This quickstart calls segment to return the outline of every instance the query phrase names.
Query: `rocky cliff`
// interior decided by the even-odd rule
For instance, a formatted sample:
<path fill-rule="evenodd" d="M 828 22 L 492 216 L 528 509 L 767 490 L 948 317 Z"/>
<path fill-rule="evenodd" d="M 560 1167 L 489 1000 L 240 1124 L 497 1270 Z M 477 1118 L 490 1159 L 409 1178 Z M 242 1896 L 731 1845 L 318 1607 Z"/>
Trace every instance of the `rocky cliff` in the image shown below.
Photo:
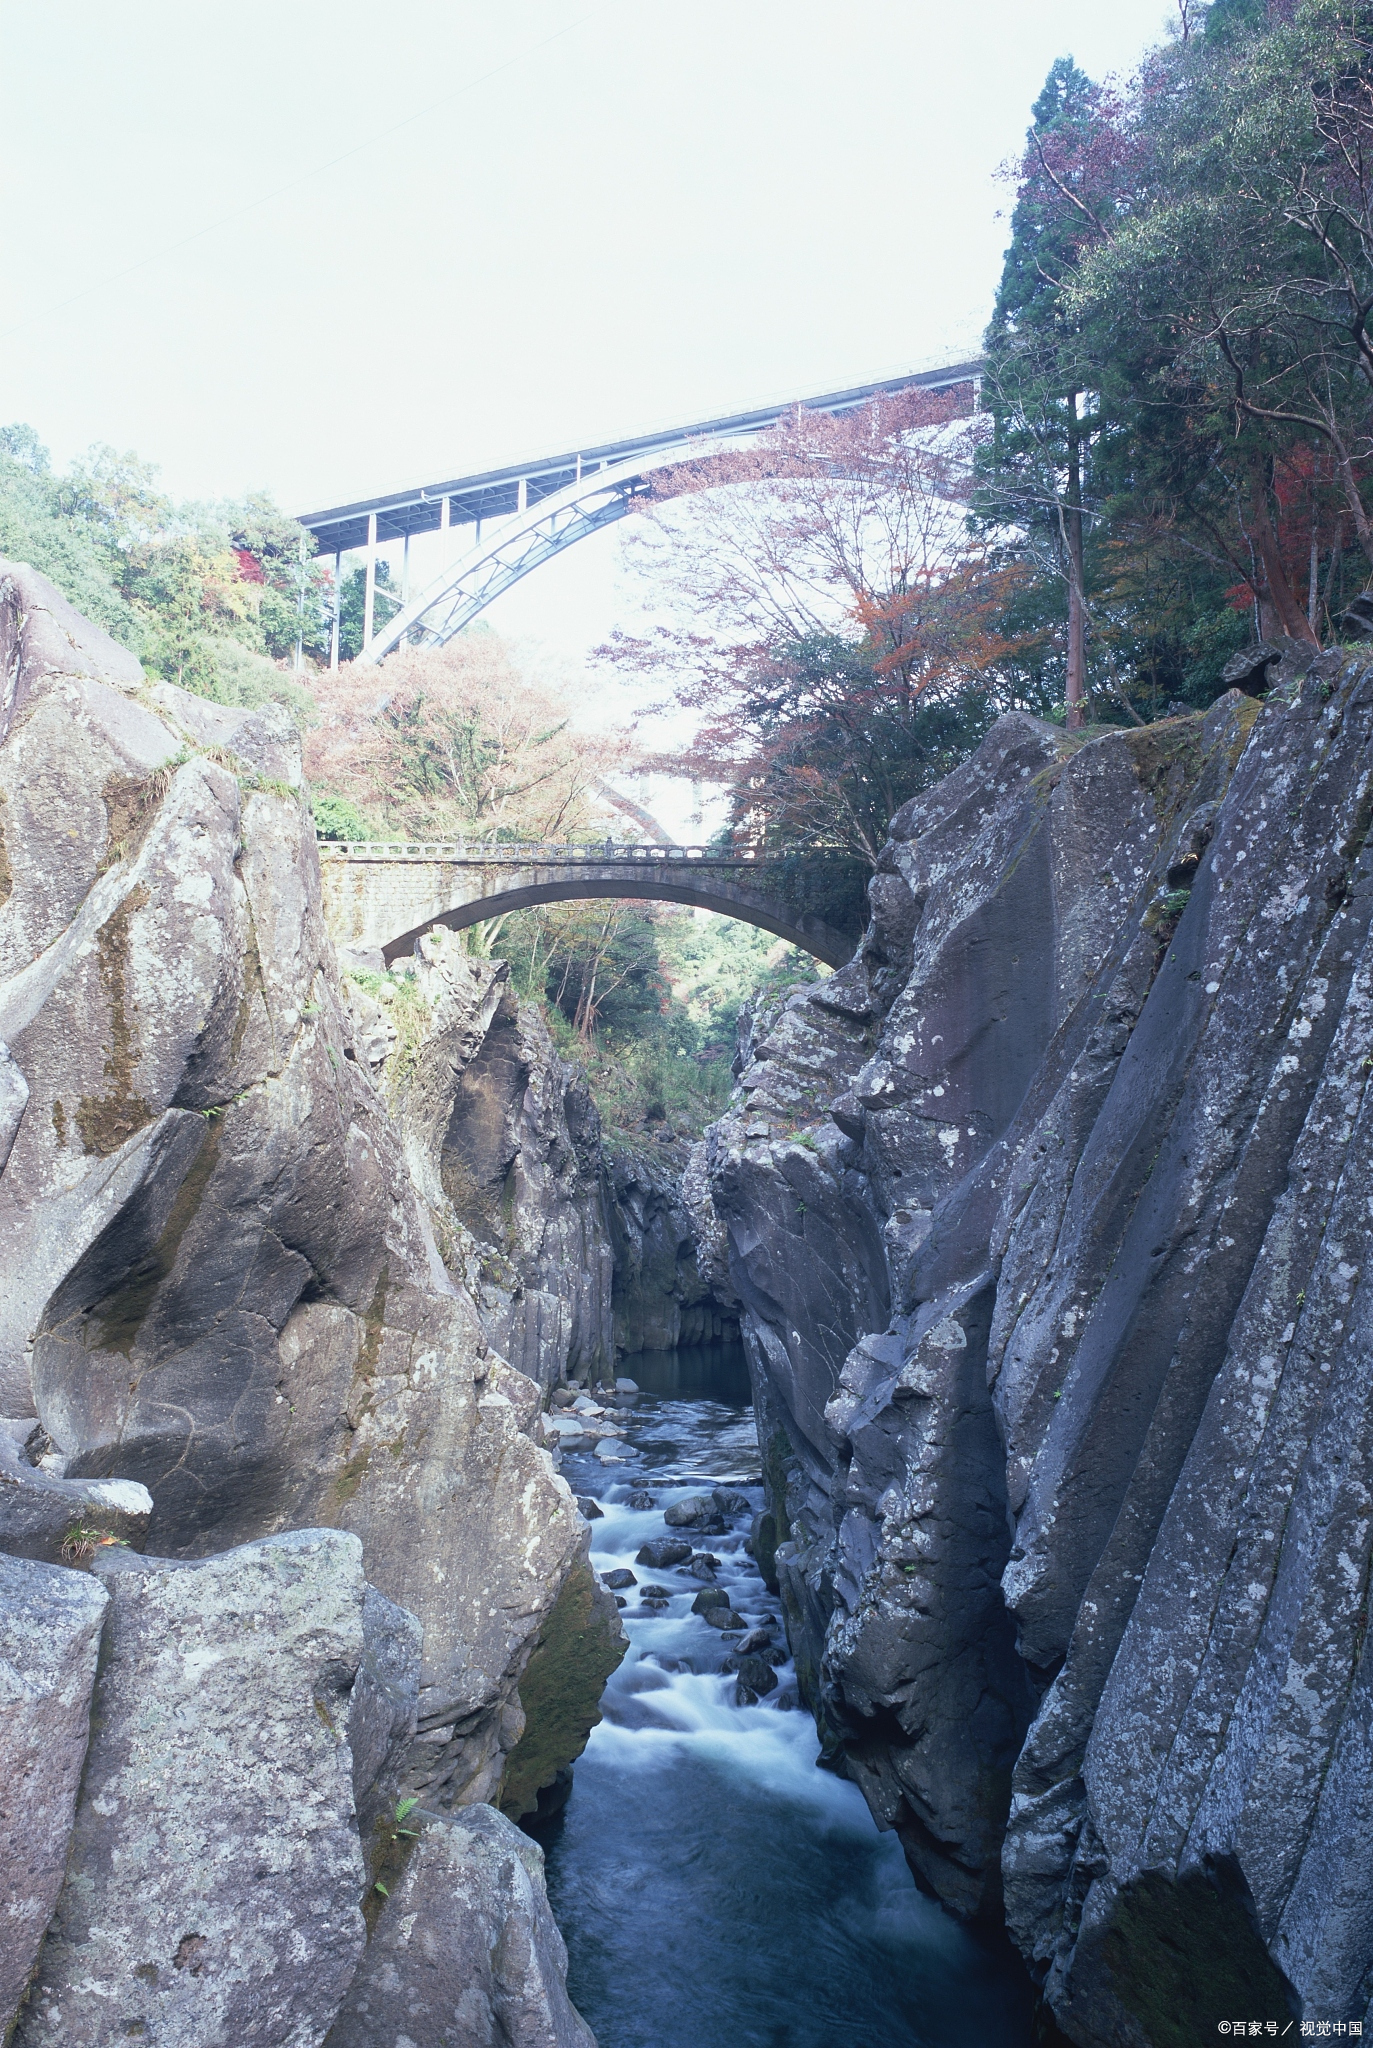
<path fill-rule="evenodd" d="M 974 760 L 898 814 L 871 889 L 871 923 L 852 965 L 758 1021 L 737 1107 L 709 1134 L 710 1187 L 744 1312 L 782 1587 L 799 1664 L 825 1736 L 926 1883 L 962 1912 L 1005 1915 L 1064 2032 L 1085 2048 L 1193 2043 L 1235 2019 L 1364 2020 L 1373 1984 L 1367 1875 L 1373 1807 L 1373 1667 L 1365 1653 L 1373 1527 L 1369 1488 L 1373 1396 L 1367 1267 L 1373 1119 L 1373 863 L 1364 845 L 1373 808 L 1373 672 L 1340 656 L 1291 651 L 1210 709 L 1142 730 L 1069 734 L 1018 715 L 1001 719 Z"/>
<path fill-rule="evenodd" d="M 403 1793 L 435 1828 L 495 1797 L 525 1728 L 519 1682 L 561 1594 L 588 1581 L 585 1525 L 547 1453 L 536 1445 L 540 1386 L 501 1355 L 477 1303 L 443 1259 L 412 1134 L 402 1135 L 373 1076 L 375 1045 L 350 1014 L 320 912 L 319 872 L 292 729 L 275 706 L 245 714 L 158 684 L 31 572 L 0 563 L 0 1411 L 0 1564 L 21 1576 L 12 1601 L 23 1628 L 0 1644 L 8 1758 L 0 1837 L 28 1842 L 26 1795 L 46 1774 L 34 1719 L 54 1730 L 46 1841 L 21 1889 L 30 1945 L 4 1990 L 17 1996 L 44 1941 L 18 2039 L 103 2042 L 113 2007 L 164 2042 L 321 2040 L 363 1951 L 362 1899 L 377 1844 L 363 1837 Z M 505 1868 L 488 1832 L 426 1854 L 423 1869 L 487 1871 L 490 1913 L 545 1914 L 534 1875 Z M 584 1739 L 604 1674 L 621 1652 L 614 1614 L 590 1595 L 579 1604 Z M 204 1707 L 203 1737 L 249 1805 L 213 1793 L 191 1743 L 181 1777 L 155 1760 Z M 584 2040 L 558 1984 L 543 2019 L 502 2020 L 511 2039 Z M 416 2042 L 486 2040 L 475 2005 L 466 2020 L 437 2009 L 410 2031 Z M 297 1775 L 274 1786 L 257 1725 L 279 1725 Z M 172 1806 L 182 1796 L 205 1807 L 202 1862 Z M 436 1132 L 461 1114 L 457 1061 L 446 1113 L 436 1081 L 426 1107 Z M 555 1932 L 541 1930 L 526 1990 L 559 1966 Z M 503 1327 L 526 1363 L 544 1335 L 512 1314 Z M 260 1881 L 259 1941 L 236 1887 Z M 316 1619 L 300 1633 L 301 1576 L 315 1585 Z M 331 2039 L 369 2039 L 360 2004 Z M 391 1619 L 369 1664 L 367 1613 Z M 109 1861 L 113 1813 L 129 1842 Z"/>
<path fill-rule="evenodd" d="M 403 1151 L 448 1274 L 476 1301 L 486 1334 L 506 1359 L 547 1391 L 564 1379 L 599 1379 L 614 1368 L 613 1255 L 605 1196 L 600 1121 L 582 1069 L 559 1057 L 536 1007 L 516 1001 L 506 964 L 467 956 L 457 936 L 439 927 L 419 941 L 414 958 L 400 976 L 349 975 L 343 988 L 357 1038 L 400 1132 Z"/>

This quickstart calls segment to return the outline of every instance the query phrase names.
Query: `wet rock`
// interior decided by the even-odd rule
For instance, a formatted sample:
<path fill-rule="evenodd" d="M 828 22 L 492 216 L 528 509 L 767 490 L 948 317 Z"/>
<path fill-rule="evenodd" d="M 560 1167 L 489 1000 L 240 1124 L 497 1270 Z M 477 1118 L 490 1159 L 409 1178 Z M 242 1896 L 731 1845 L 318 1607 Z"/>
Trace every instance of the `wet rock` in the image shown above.
<path fill-rule="evenodd" d="M 737 1491 L 723 1488 L 717 1488 L 712 1491 L 711 1498 L 717 1510 L 723 1515 L 735 1516 L 748 1514 L 752 1508 L 747 1496 Z"/>
<path fill-rule="evenodd" d="M 689 1575 L 708 1580 L 713 1578 L 721 1563 L 721 1559 L 713 1554 L 707 1552 L 693 1553 L 687 1568 Z"/>
<path fill-rule="evenodd" d="M 496 1803 L 516 1821 L 535 1809 L 540 1795 L 562 1769 L 581 1755 L 592 1729 L 601 1719 L 600 1704 L 606 1681 L 626 1653 L 628 1641 L 616 1610 L 616 1597 L 597 1578 L 588 1561 L 590 1534 L 584 1531 L 581 1551 L 543 1625 L 520 1682 L 518 1738 L 507 1759 Z"/>
<path fill-rule="evenodd" d="M 637 1382 L 625 1376 L 616 1376 L 615 1385 L 616 1393 L 629 1394 L 637 1394 L 640 1390 Z"/>
<path fill-rule="evenodd" d="M 671 1528 L 697 1528 L 711 1532 L 723 1530 L 724 1526 L 719 1509 L 712 1495 L 698 1495 L 670 1504 L 664 1511 L 664 1521 Z"/>
<path fill-rule="evenodd" d="M 711 1627 L 722 1630 L 743 1630 L 747 1625 L 744 1618 L 733 1611 L 728 1605 L 710 1607 L 701 1611 L 701 1618 Z"/>
<path fill-rule="evenodd" d="M 350 1691 L 364 1654 L 364 1585 L 357 1537 L 318 1529 L 277 1537 L 190 1565 L 109 1550 L 95 1560 L 109 1602 L 90 1744 L 73 1830 L 70 1867 L 14 2039 L 24 2047 L 96 2048 L 110 2039 L 112 2006 L 123 2035 L 142 2034 L 176 2048 L 218 2039 L 246 2042 L 319 2039 L 327 2028 L 363 1948 L 363 1865 L 353 1813 L 352 1763 L 346 1735 Z"/>
<path fill-rule="evenodd" d="M 671 1596 L 669 1589 L 650 1583 L 642 1584 L 640 1589 L 641 1599 L 667 1601 Z"/>
<path fill-rule="evenodd" d="M 641 1512 L 654 1510 L 657 1504 L 656 1499 L 652 1494 L 643 1489 L 634 1489 L 628 1497 L 628 1504 L 632 1510 Z"/>
<path fill-rule="evenodd" d="M 755 1628 L 748 1633 L 738 1647 L 741 1654 L 767 1654 L 773 1649 L 774 1639 L 771 1631 L 765 1628 Z"/>
<path fill-rule="evenodd" d="M 62 1885 L 78 1789 L 90 1731 L 90 1713 L 101 1627 L 109 1598 L 102 1584 L 89 1575 L 33 1560 L 0 1555 L 0 1864 L 5 1890 L 5 1939 L 0 1945 L 0 2034 L 4 2031 L 22 1996 Z"/>
<path fill-rule="evenodd" d="M 594 1498 L 587 1496 L 576 1496 L 576 1502 L 577 1506 L 584 1519 L 589 1522 L 594 1520 L 603 1518 L 604 1511 Z"/>
<path fill-rule="evenodd" d="M 536 1843 L 490 1806 L 475 1805 L 449 1816 L 419 1812 L 420 1836 L 384 1904 L 371 1940 L 327 2039 L 326 2048 L 470 2048 L 488 2048 L 497 2041 L 515 2048 L 595 2048 L 594 2036 L 566 1997 L 566 1950 L 547 1904 L 542 1852 Z"/>
<path fill-rule="evenodd" d="M 769 1592 L 777 1594 L 779 1590 L 776 1556 L 779 1537 L 777 1515 L 766 1509 L 754 1516 L 751 1528 L 751 1549 L 763 1581 Z"/>
<path fill-rule="evenodd" d="M 731 1659 L 731 1664 L 737 1675 L 740 1686 L 746 1688 L 755 1697 L 748 1703 L 756 1703 L 757 1698 L 768 1695 L 777 1688 L 776 1673 L 764 1657 L 736 1652 Z"/>
<path fill-rule="evenodd" d="M 662 1569 L 685 1562 L 692 1557 L 692 1548 L 690 1543 L 674 1537 L 654 1538 L 642 1545 L 636 1554 L 636 1562 L 654 1569 Z"/>
<path fill-rule="evenodd" d="M 731 1605 L 729 1596 L 721 1587 L 707 1587 L 693 1597 L 690 1612 L 701 1614 L 717 1608 L 728 1610 Z"/>
<path fill-rule="evenodd" d="M 638 1584 L 636 1574 L 628 1568 L 619 1568 L 601 1575 L 603 1583 L 615 1590 L 622 1590 Z"/>

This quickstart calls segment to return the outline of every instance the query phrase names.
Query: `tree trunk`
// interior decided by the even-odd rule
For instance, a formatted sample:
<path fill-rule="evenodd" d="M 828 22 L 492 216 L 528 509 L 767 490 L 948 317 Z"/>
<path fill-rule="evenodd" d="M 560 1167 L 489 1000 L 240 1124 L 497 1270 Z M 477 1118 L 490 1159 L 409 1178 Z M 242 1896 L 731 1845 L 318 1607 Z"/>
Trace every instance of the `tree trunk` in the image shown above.
<path fill-rule="evenodd" d="M 1268 509 L 1266 482 L 1261 472 L 1254 475 L 1251 493 L 1251 518 L 1255 542 L 1267 589 L 1259 596 L 1266 597 L 1283 632 L 1290 638 L 1319 646 L 1319 639 L 1292 590 L 1282 563 L 1278 541 Z"/>
<path fill-rule="evenodd" d="M 1068 393 L 1069 423 L 1068 448 L 1068 501 L 1063 518 L 1068 564 L 1069 599 L 1066 698 L 1068 730 L 1080 730 L 1084 722 L 1083 705 L 1086 679 L 1085 636 L 1086 617 L 1083 520 L 1081 489 L 1081 455 L 1076 392 Z"/>

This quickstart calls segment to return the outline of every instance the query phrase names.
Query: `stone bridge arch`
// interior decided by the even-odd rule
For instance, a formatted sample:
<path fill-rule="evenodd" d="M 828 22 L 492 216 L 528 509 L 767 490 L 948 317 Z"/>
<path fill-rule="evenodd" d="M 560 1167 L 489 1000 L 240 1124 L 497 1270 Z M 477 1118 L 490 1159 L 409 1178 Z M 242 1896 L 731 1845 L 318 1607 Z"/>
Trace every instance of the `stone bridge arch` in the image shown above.
<path fill-rule="evenodd" d="M 603 850 L 561 846 L 474 847 L 416 842 L 320 842 L 326 923 L 336 944 L 353 952 L 380 953 L 388 964 L 411 953 L 418 938 L 435 924 L 458 930 L 514 910 L 541 903 L 598 898 L 669 901 L 708 909 L 770 931 L 837 969 L 851 957 L 856 939 L 788 899 L 780 862 L 702 847 L 608 846 Z"/>

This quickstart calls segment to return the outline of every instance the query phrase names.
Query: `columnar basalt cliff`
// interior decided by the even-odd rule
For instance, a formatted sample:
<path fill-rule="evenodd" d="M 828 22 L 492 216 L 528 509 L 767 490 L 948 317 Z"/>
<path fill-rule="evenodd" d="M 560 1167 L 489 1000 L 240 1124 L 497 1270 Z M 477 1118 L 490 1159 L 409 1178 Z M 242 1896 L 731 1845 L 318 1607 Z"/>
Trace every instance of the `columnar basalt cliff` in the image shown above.
<path fill-rule="evenodd" d="M 710 1134 L 710 1185 L 744 1312 L 781 1578 L 798 1660 L 823 1731 L 926 1883 L 963 1913 L 1004 1913 L 1063 2030 L 1082 2046 L 1192 2043 L 1234 2018 L 1363 2020 L 1373 1985 L 1367 1878 L 1373 1793 L 1368 1622 L 1373 1381 L 1367 1284 L 1373 1056 L 1372 670 L 1339 655 L 1292 649 L 1208 712 L 1137 730 L 1069 734 L 1018 715 L 1001 719 L 974 760 L 898 814 L 871 889 L 871 924 L 853 964 L 757 1023 L 739 1105 Z"/>
<path fill-rule="evenodd" d="M 168 2043 L 322 2040 L 367 1939 L 361 1901 L 380 1857 L 406 1858 L 391 1818 L 399 1797 L 417 1798 L 420 1835 L 494 1799 L 525 1727 L 520 1678 L 564 1589 L 590 1581 L 585 1523 L 537 1436 L 541 1387 L 501 1355 L 494 1327 L 440 1255 L 428 1200 L 373 1074 L 375 1041 L 349 1011 L 321 914 L 318 865 L 291 726 L 279 710 L 231 711 L 159 684 L 29 570 L 0 563 L 0 1415 L 0 1562 L 12 1624 L 0 1644 L 4 1732 L 0 1838 L 22 1845 L 25 1953 L 2 1981 L 12 2003 L 36 1969 L 17 2038 L 95 2044 L 114 2022 Z M 492 1814 L 486 1831 L 425 1852 L 409 1890 L 451 1865 L 494 1914 L 537 1920 L 519 2018 L 435 2010 L 416 2041 L 586 2040 L 558 1979 L 561 1951 L 526 1847 L 517 1884 L 497 1852 L 509 1823 Z M 577 1601 L 586 1726 L 623 1643 L 607 1596 Z M 458 1116 L 463 1062 L 453 1057 L 449 1100 L 428 1105 L 439 1124 Z M 526 1364 L 547 1333 L 511 1318 L 505 1327 Z M 22 1790 L 42 1784 L 41 1828 L 29 1839 Z M 261 1739 L 263 1726 L 280 1735 L 280 1782 Z M 53 1727 L 51 1783 L 33 1730 Z M 358 2005 L 337 2039 L 366 2038 Z"/>

